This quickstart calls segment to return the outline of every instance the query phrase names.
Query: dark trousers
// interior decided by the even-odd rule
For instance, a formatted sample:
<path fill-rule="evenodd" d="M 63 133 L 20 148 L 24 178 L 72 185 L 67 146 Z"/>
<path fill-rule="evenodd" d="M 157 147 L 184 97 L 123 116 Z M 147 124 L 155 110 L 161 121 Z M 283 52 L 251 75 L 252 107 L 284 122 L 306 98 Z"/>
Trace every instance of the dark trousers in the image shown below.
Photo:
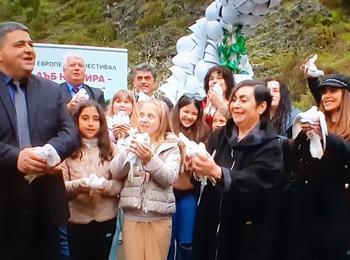
<path fill-rule="evenodd" d="M 68 243 L 69 243 L 70 255 L 71 260 L 107 260 L 109 255 L 110 250 L 116 226 L 116 218 L 107 221 L 101 222 L 93 221 L 87 224 L 76 224 L 68 223 L 67 227 Z"/>
<path fill-rule="evenodd" d="M 22 259 L 33 260 L 60 260 L 58 236 L 58 226 L 49 225 L 44 219 L 40 219 L 39 215 L 32 211 L 26 211 L 21 214 L 16 216 L 7 223 L 12 232 L 6 232 L 1 235 L 3 235 L 0 247 L 0 259 L 5 260 L 18 260 Z"/>

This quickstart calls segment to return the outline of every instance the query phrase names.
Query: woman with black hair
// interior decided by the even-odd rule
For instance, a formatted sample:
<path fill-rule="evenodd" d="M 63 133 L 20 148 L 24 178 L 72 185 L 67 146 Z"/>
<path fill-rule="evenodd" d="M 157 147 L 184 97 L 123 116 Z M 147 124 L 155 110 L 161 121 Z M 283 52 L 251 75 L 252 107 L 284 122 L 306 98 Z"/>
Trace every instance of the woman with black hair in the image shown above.
<path fill-rule="evenodd" d="M 208 176 L 208 183 L 204 188 L 199 200 L 196 230 L 194 244 L 194 259 L 207 260 L 218 259 L 222 260 L 241 259 L 249 259 L 270 260 L 273 251 L 272 228 L 274 216 L 274 208 L 279 185 L 283 170 L 283 158 L 280 140 L 274 129 L 269 123 L 269 112 L 271 101 L 270 91 L 261 82 L 248 80 L 240 83 L 233 91 L 229 101 L 229 110 L 232 117 L 225 126 L 212 133 L 209 138 L 207 148 L 212 157 L 205 155 L 198 155 L 192 158 L 192 166 L 196 174 Z"/>
<path fill-rule="evenodd" d="M 272 99 L 270 111 L 270 118 L 273 125 L 276 129 L 279 134 L 286 137 L 291 138 L 292 134 L 292 128 L 293 122 L 295 117 L 300 111 L 292 106 L 287 85 L 283 81 L 274 78 L 270 78 L 265 81 L 267 87 L 271 91 Z"/>

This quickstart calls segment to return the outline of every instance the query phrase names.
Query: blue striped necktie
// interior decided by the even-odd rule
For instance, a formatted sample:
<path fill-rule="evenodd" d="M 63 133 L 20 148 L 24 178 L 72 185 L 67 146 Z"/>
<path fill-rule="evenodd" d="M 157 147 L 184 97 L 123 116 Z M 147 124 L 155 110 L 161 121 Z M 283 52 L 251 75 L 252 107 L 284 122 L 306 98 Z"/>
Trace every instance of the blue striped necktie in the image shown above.
<path fill-rule="evenodd" d="M 15 87 L 15 92 L 14 99 L 16 114 L 17 128 L 18 140 L 18 144 L 20 149 L 28 147 L 32 146 L 31 145 L 29 130 L 28 117 L 28 113 L 26 99 L 24 91 L 20 86 L 20 82 L 18 81 L 12 81 L 12 82 Z"/>

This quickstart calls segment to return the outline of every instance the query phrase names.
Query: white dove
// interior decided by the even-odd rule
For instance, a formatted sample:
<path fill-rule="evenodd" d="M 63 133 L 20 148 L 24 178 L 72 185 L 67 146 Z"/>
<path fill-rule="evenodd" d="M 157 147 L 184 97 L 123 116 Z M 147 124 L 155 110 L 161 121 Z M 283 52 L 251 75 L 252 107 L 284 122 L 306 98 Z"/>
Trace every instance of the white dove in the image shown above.
<path fill-rule="evenodd" d="M 308 123 L 312 124 L 318 121 L 320 122 L 321 133 L 323 142 L 323 147 L 321 143 L 321 138 L 315 131 L 311 131 L 311 134 L 307 135 L 310 141 L 310 152 L 312 157 L 320 159 L 323 157 L 324 152 L 326 148 L 326 135 L 328 135 L 328 131 L 325 119 L 323 112 L 317 110 L 317 106 L 313 106 L 305 112 L 300 113 L 295 117 L 292 130 L 294 139 L 297 137 L 301 130 L 301 123 Z"/>

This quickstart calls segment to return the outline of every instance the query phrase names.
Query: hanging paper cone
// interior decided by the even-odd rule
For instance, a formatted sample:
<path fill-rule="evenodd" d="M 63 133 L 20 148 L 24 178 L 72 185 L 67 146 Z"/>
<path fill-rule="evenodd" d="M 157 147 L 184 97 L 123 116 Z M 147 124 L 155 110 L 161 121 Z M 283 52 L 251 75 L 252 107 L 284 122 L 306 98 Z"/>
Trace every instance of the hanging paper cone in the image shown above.
<path fill-rule="evenodd" d="M 254 3 L 248 0 L 249 1 L 244 1 L 246 2 L 237 7 L 237 10 L 242 14 L 248 14 L 252 12 L 254 8 Z"/>
<path fill-rule="evenodd" d="M 252 14 L 256 16 L 260 16 L 267 15 L 269 12 L 270 11 L 268 7 L 268 4 L 256 4 L 252 12 Z"/>
<path fill-rule="evenodd" d="M 207 63 L 203 60 L 200 60 L 195 67 L 194 72 L 195 77 L 202 83 L 204 82 L 204 79 L 207 72 L 213 65 L 209 63 Z"/>
<path fill-rule="evenodd" d="M 207 33 L 209 39 L 217 41 L 223 37 L 223 31 L 221 26 L 219 22 L 217 21 L 209 21 L 207 24 Z"/>
<path fill-rule="evenodd" d="M 238 22 L 239 20 L 239 13 L 238 13 L 236 8 L 232 5 L 228 5 L 222 9 L 222 18 L 226 23 L 230 24 L 234 24 Z"/>
<path fill-rule="evenodd" d="M 252 3 L 259 4 L 264 4 L 269 2 L 269 0 L 251 0 L 254 2 Z"/>
<path fill-rule="evenodd" d="M 193 49 L 196 45 L 196 41 L 195 43 L 190 36 L 182 36 L 177 42 L 176 47 L 177 53 L 183 52 L 185 51 L 189 51 Z"/>
<path fill-rule="evenodd" d="M 219 17 L 219 10 L 217 8 L 217 4 L 214 2 L 212 2 L 206 9 L 205 14 L 206 18 L 208 21 L 212 21 L 218 19 Z"/>

